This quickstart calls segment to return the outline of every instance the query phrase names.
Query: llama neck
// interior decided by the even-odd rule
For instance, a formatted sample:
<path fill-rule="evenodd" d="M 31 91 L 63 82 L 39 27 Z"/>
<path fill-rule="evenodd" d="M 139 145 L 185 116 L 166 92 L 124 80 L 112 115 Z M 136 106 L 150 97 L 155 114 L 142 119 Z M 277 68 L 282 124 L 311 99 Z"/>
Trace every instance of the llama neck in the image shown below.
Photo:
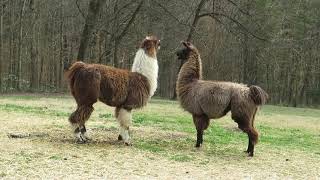
<path fill-rule="evenodd" d="M 192 52 L 192 53 L 187 61 L 182 67 L 179 73 L 178 80 L 178 86 L 181 85 L 181 86 L 186 85 L 195 81 L 195 80 L 199 80 L 202 79 L 202 64 L 200 56 L 198 53 Z"/>
<path fill-rule="evenodd" d="M 135 56 L 132 68 L 132 72 L 137 72 L 145 76 L 148 80 L 150 84 L 150 97 L 153 96 L 157 88 L 158 68 L 158 63 L 156 57 L 157 56 L 152 57 L 148 55 L 147 55 L 144 49 L 140 48 L 137 52 Z"/>

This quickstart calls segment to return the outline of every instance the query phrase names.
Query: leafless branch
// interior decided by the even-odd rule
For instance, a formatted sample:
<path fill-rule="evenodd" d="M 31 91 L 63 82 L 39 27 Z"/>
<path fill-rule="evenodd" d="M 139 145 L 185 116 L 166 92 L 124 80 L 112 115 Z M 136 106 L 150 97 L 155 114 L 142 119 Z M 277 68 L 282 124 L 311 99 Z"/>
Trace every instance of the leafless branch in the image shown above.
<path fill-rule="evenodd" d="M 139 11 L 143 4 L 144 0 L 141 0 L 137 7 L 133 13 L 131 17 L 126 25 L 123 30 L 117 37 L 118 40 L 121 40 L 122 38 L 127 32 L 129 28 L 134 21 Z"/>
<path fill-rule="evenodd" d="M 75 2 L 78 10 L 83 18 L 85 19 L 86 18 L 78 3 L 79 0 L 75 0 L 77 1 Z"/>
<path fill-rule="evenodd" d="M 242 13 L 248 16 L 252 16 L 252 15 L 240 8 L 236 3 L 231 0 L 227 0 L 228 2 L 234 6 Z"/>
<path fill-rule="evenodd" d="M 262 41 L 268 41 L 267 39 L 260 37 L 250 31 L 241 23 L 237 20 L 225 14 L 221 13 L 204 13 L 199 15 L 199 18 L 208 16 L 209 17 L 210 17 L 216 20 L 215 16 L 220 16 L 224 17 L 228 19 L 234 23 L 244 31 L 252 36 L 257 39 L 258 39 Z"/>

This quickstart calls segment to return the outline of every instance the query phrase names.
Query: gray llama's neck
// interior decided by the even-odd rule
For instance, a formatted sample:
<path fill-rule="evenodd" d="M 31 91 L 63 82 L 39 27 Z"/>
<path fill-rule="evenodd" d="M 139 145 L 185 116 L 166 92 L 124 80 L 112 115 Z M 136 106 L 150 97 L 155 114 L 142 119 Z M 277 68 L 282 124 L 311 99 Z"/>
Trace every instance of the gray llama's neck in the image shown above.
<path fill-rule="evenodd" d="M 192 52 L 192 53 L 187 61 L 182 67 L 179 73 L 178 82 L 178 84 L 182 85 L 186 85 L 195 81 L 196 80 L 201 80 L 202 78 L 202 64 L 201 59 L 199 54 L 195 52 Z"/>

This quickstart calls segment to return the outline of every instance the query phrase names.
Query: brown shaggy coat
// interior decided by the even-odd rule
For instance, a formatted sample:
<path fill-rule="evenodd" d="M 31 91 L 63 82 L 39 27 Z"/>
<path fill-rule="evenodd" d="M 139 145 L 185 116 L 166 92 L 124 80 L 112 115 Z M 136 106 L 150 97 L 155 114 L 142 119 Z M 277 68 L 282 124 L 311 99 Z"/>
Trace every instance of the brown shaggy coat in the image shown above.
<path fill-rule="evenodd" d="M 98 64 L 86 64 L 82 62 L 76 62 L 71 66 L 69 75 L 71 92 L 75 99 L 77 104 L 84 105 L 91 105 L 99 100 L 107 105 L 115 107 L 121 107 L 126 109 L 130 109 L 140 108 L 147 104 L 149 97 L 150 86 L 146 77 L 139 73 Z"/>
<path fill-rule="evenodd" d="M 201 59 L 198 51 L 190 42 L 184 42 L 183 44 L 185 48 L 177 52 L 178 58 L 184 63 L 179 73 L 177 83 L 177 89 L 176 89 L 179 100 L 182 107 L 193 115 L 193 119 L 197 130 L 197 140 L 196 147 L 200 147 L 203 141 L 203 131 L 209 127 L 209 119 L 215 119 L 223 117 L 231 110 L 232 117 L 238 124 L 239 128 L 248 134 L 249 142 L 247 152 L 249 156 L 253 156 L 254 150 L 254 146 L 258 140 L 258 133 L 254 126 L 254 119 L 259 105 L 261 105 L 265 103 L 268 97 L 267 93 L 257 86 L 251 86 L 249 87 L 245 85 L 229 82 L 207 81 L 202 80 L 202 68 Z"/>
<path fill-rule="evenodd" d="M 124 138 L 125 143 L 129 144 L 129 136 L 128 132 L 131 121 L 131 110 L 145 106 L 150 98 L 150 81 L 146 76 L 138 72 L 134 72 L 103 65 L 99 64 L 88 64 L 81 62 L 76 62 L 67 70 L 67 75 L 71 92 L 77 103 L 77 110 L 70 115 L 69 120 L 75 127 L 75 131 L 76 137 L 79 142 L 83 142 L 87 141 L 85 123 L 89 118 L 93 110 L 93 104 L 97 102 L 98 100 L 110 106 L 116 107 L 115 115 L 121 125 L 119 138 L 120 140 Z M 143 52 L 142 56 L 146 56 L 153 57 L 155 61 L 157 49 L 161 42 L 155 37 L 151 36 L 146 38 L 142 43 L 139 52 Z"/>

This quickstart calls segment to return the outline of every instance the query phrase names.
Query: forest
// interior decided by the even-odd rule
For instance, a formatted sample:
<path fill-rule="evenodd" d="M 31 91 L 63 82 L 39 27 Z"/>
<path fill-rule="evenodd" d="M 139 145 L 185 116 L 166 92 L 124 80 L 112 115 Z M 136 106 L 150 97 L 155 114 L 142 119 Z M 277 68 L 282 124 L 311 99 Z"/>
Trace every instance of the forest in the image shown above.
<path fill-rule="evenodd" d="M 159 73 L 157 96 L 168 98 L 175 98 L 175 83 L 180 65 L 175 54 L 176 50 L 180 48 L 182 40 L 188 40 L 194 43 L 199 49 L 203 63 L 204 79 L 227 81 L 258 85 L 265 89 L 270 96 L 269 103 L 296 107 L 301 106 L 318 106 L 320 102 L 320 0 L 175 0 L 81 0 L 1 0 L 0 19 L 0 89 L 2 93 L 23 92 L 69 92 L 64 75 L 64 66 L 78 60 L 90 63 L 98 63 L 123 68 L 130 69 L 136 51 L 142 39 L 147 35 L 155 35 L 161 39 L 161 48 L 157 57 L 160 68 Z"/>

